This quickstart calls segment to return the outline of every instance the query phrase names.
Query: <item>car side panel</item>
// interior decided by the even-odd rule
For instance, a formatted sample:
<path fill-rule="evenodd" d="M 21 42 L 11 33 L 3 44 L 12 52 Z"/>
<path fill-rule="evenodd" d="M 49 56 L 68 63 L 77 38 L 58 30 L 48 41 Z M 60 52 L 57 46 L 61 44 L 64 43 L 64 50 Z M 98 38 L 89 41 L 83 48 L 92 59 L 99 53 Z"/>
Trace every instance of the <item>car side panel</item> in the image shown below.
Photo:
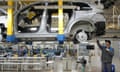
<path fill-rule="evenodd" d="M 90 23 L 93 28 L 93 32 L 95 28 L 94 24 L 94 20 L 93 22 L 88 15 L 80 16 L 82 14 L 75 14 L 77 15 L 73 14 L 72 17 L 68 23 L 65 29 L 65 33 L 70 33 L 71 29 L 77 22 L 81 21 L 85 21 Z M 78 11 L 78 13 L 79 13 L 79 12 Z M 86 24 L 85 23 L 85 25 L 86 25 Z"/>

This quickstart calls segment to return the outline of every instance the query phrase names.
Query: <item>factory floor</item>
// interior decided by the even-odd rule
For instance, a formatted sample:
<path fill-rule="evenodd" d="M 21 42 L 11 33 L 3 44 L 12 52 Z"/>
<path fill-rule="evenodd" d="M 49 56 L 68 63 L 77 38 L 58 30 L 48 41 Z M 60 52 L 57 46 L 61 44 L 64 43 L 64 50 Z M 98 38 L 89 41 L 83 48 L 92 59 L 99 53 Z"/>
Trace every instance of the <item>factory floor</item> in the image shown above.
<path fill-rule="evenodd" d="M 82 67 L 81 69 L 81 64 L 78 64 L 77 66 L 76 61 L 74 58 L 68 58 L 70 59 L 56 60 L 54 61 L 54 65 L 52 64 L 48 65 L 50 64 L 46 65 L 47 66 L 43 69 L 37 70 L 16 70 L 18 71 L 10 70 L 12 71 L 8 70 L 0 71 L 1 72 L 83 72 Z M 101 68 L 100 61 L 100 57 L 99 56 L 97 57 L 94 56 L 90 59 L 92 59 L 91 62 L 91 64 L 87 63 L 85 70 L 85 72 L 102 72 L 99 70 L 101 70 L 100 66 Z M 116 72 L 120 72 L 120 67 L 119 69 L 120 65 L 120 60 L 115 58 L 113 60 L 113 64 L 115 64 L 116 68 Z"/>
<path fill-rule="evenodd" d="M 4 66 L 4 70 L 1 69 L 1 65 L 0 68 L 0 72 L 84 72 L 82 67 L 80 63 L 77 64 L 76 61 L 77 61 L 77 57 L 68 56 L 64 58 L 62 58 L 62 59 L 58 57 L 58 58 L 55 59 L 41 67 L 41 66 L 42 65 L 38 66 L 33 65 L 32 67 L 30 66 L 22 66 L 18 69 L 16 69 L 17 67 L 14 69 L 16 70 L 7 70 L 5 69 L 6 67 Z M 100 57 L 101 53 L 100 50 L 96 47 L 94 51 L 92 56 L 87 58 L 88 60 L 87 59 L 87 64 L 85 70 L 85 72 L 101 72 L 101 59 L 100 61 L 101 55 Z M 115 49 L 115 54 L 113 59 L 113 63 L 115 66 L 115 72 L 120 72 L 120 58 L 118 50 L 119 51 L 117 48 L 118 48 L 116 44 L 119 42 L 112 42 L 114 43 L 113 47 L 117 49 Z M 20 69 L 21 67 L 25 69 Z M 7 66 L 10 67 L 12 68 L 12 66 Z"/>

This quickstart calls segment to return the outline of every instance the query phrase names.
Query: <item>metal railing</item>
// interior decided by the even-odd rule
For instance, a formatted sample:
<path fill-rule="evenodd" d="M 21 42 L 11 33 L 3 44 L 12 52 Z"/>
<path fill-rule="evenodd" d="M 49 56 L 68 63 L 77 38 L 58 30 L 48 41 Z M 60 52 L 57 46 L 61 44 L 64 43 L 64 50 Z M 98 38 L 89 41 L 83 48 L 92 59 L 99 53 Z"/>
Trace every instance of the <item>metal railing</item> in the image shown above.
<path fill-rule="evenodd" d="M 47 65 L 46 58 L 44 57 L 10 57 L 6 58 L 2 57 L 0 59 L 0 71 L 3 71 L 1 72 L 6 71 L 17 71 L 15 72 L 21 71 L 22 72 L 24 70 L 37 70 L 37 71 L 45 69 L 46 63 Z"/>

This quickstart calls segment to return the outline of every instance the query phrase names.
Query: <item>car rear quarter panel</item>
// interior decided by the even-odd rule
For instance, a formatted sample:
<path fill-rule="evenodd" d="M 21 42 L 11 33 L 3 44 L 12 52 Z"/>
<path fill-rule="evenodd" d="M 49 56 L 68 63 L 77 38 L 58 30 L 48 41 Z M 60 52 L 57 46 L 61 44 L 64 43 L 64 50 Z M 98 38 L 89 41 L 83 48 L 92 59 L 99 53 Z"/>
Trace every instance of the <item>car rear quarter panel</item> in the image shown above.
<path fill-rule="evenodd" d="M 81 26 L 89 26 L 87 25 L 89 24 L 85 24 L 83 25 L 84 24 L 79 24 L 78 26 L 77 22 L 83 21 L 85 22 L 89 22 L 90 25 L 91 23 L 92 30 L 90 31 L 94 31 L 95 29 L 94 22 L 91 20 L 87 18 L 79 18 L 75 19 L 71 19 L 71 22 L 70 20 L 65 29 L 65 34 L 69 34 L 70 33 L 72 28 L 76 25 L 77 25 L 77 27 L 83 28 L 84 30 L 88 30 Z"/>

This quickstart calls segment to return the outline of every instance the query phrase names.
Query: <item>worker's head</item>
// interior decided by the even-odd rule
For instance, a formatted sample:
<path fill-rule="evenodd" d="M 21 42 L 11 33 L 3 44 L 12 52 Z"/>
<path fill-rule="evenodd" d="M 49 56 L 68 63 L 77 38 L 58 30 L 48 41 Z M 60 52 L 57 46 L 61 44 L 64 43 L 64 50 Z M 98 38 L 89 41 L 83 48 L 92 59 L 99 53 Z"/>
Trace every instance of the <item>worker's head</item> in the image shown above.
<path fill-rule="evenodd" d="M 106 46 L 108 49 L 110 47 L 111 43 L 111 41 L 109 40 L 105 40 Z"/>

